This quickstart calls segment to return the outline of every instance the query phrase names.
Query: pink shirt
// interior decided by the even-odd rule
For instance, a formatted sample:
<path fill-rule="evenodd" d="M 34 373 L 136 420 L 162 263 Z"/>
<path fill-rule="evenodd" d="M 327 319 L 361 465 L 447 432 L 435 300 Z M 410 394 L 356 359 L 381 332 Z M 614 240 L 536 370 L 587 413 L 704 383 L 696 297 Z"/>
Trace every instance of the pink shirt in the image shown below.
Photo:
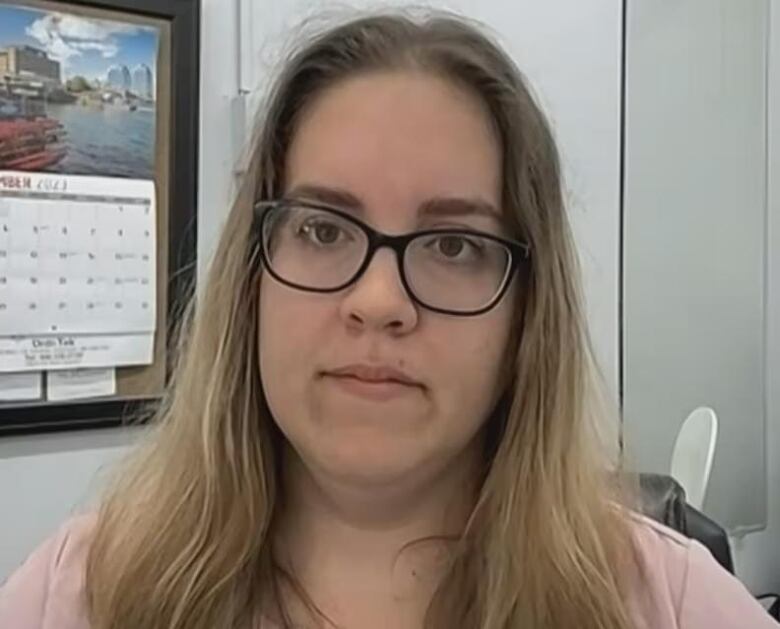
<path fill-rule="evenodd" d="M 703 546 L 641 516 L 636 519 L 636 535 L 640 550 L 648 565 L 648 583 L 631 603 L 637 629 L 770 629 L 780 627 L 752 597 L 741 583 L 721 568 Z M 83 602 L 83 570 L 92 518 L 85 516 L 70 521 L 37 549 L 0 590 L 0 629 L 89 629 Z"/>

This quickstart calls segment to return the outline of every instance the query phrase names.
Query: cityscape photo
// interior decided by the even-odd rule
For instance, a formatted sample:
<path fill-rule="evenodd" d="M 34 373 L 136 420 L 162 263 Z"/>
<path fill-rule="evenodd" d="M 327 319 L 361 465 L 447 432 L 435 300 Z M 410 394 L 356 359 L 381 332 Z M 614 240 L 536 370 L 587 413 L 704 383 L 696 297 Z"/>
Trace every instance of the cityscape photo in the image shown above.
<path fill-rule="evenodd" d="M 65 174 L 152 179 L 154 174 L 156 106 L 156 65 L 160 33 L 154 27 L 92 18 L 20 6 L 0 5 L 0 170 L 56 172 Z"/>

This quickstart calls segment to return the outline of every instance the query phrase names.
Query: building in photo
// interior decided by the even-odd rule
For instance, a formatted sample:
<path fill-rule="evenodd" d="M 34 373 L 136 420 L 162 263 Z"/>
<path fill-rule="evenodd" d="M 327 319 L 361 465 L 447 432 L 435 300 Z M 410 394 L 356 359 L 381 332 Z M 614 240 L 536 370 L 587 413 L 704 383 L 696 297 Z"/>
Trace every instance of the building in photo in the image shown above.
<path fill-rule="evenodd" d="M 28 45 L 12 46 L 0 49 L 0 77 L 7 76 L 16 78 L 22 77 L 41 80 L 50 84 L 61 85 L 61 67 L 60 63 L 50 58 L 45 51 Z"/>
<path fill-rule="evenodd" d="M 145 64 L 140 64 L 134 68 L 132 75 L 132 92 L 137 96 L 149 100 L 153 99 L 154 90 L 153 89 L 153 77 L 151 69 Z"/>
<path fill-rule="evenodd" d="M 130 91 L 132 87 L 131 75 L 129 69 L 124 65 L 115 65 L 108 69 L 107 78 L 107 83 L 112 88 L 119 91 Z"/>

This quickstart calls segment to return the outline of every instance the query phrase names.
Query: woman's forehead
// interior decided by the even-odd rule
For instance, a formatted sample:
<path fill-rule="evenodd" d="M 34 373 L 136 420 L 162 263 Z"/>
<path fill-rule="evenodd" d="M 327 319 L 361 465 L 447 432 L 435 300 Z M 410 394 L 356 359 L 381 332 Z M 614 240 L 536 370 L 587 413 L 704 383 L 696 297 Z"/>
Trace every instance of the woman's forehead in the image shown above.
<path fill-rule="evenodd" d="M 486 205 L 499 207 L 501 180 L 499 146 L 485 109 L 476 98 L 445 80 L 418 73 L 396 72 L 364 75 L 344 81 L 324 92 L 309 106 L 299 123 L 287 155 L 286 184 L 287 191 L 303 185 L 312 185 L 346 191 L 370 206 L 388 204 L 417 208 L 430 198 L 455 198 L 477 200 Z"/>

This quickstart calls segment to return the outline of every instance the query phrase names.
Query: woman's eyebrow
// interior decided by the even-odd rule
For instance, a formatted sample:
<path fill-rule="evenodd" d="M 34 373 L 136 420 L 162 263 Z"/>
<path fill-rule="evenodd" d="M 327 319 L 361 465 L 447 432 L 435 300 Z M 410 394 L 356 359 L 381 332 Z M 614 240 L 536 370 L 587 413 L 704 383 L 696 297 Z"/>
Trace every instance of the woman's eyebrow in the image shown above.
<path fill-rule="evenodd" d="M 473 199 L 457 197 L 440 197 L 429 199 L 422 203 L 418 211 L 420 217 L 459 217 L 476 215 L 490 218 L 499 223 L 504 219 L 498 209 L 490 202 L 480 199 Z"/>
<path fill-rule="evenodd" d="M 304 199 L 338 207 L 344 209 L 351 210 L 356 213 L 362 213 L 364 208 L 362 202 L 354 195 L 347 190 L 314 184 L 300 184 L 292 188 L 286 195 L 293 198 Z"/>
<path fill-rule="evenodd" d="M 501 224 L 503 218 L 498 209 L 491 203 L 485 200 L 477 198 L 451 197 L 434 197 L 423 202 L 418 209 L 418 217 L 425 218 L 479 216 L 490 218 Z M 345 209 L 361 215 L 364 211 L 364 206 L 361 200 L 352 193 L 344 189 L 308 183 L 303 183 L 293 187 L 286 196 L 294 198 L 305 199 Z"/>

